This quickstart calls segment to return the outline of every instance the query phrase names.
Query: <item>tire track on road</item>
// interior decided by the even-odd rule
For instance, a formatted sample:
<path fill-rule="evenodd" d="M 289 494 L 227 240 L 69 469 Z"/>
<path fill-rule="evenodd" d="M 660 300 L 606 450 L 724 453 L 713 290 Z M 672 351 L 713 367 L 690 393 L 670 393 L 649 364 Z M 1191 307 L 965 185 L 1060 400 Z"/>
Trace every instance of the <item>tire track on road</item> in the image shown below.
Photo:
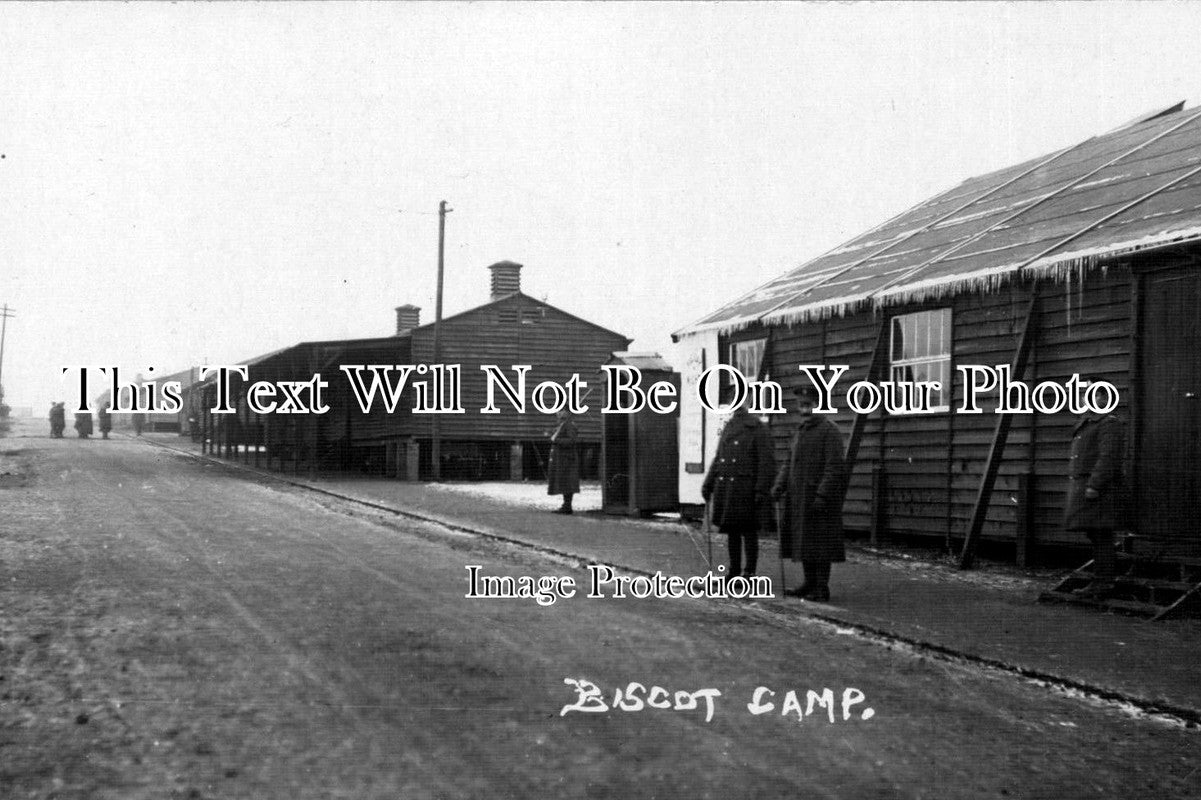
<path fill-rule="evenodd" d="M 146 502 L 134 492 L 125 494 L 127 504 L 124 510 L 145 524 L 146 528 L 169 540 L 173 549 L 185 555 L 190 568 L 202 570 L 211 586 L 201 582 L 192 582 L 192 587 L 198 588 L 217 598 L 234 612 L 238 618 L 268 646 L 273 654 L 290 668 L 300 673 L 311 685 L 319 687 L 329 694 L 334 705 L 354 706 L 348 696 L 310 664 L 311 656 L 288 644 L 284 631 L 272 625 L 237 599 L 227 578 L 211 564 L 203 546 L 199 543 L 192 523 L 181 514 L 170 512 L 162 503 L 162 497 L 154 496 L 154 502 Z M 84 472 L 90 481 L 98 487 L 102 484 L 93 472 Z M 128 534 L 140 534 L 141 525 L 130 526 Z M 155 543 L 152 536 L 142 535 L 141 541 Z"/>

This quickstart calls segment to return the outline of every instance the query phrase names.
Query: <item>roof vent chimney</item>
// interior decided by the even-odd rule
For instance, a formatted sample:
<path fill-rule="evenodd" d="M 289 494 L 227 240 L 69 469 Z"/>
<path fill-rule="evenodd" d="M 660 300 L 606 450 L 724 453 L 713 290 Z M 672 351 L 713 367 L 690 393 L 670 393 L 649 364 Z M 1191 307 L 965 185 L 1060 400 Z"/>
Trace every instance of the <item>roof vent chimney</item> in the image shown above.
<path fill-rule="evenodd" d="M 509 261 L 500 261 L 487 268 L 492 272 L 491 281 L 491 293 L 490 300 L 494 301 L 507 295 L 520 291 L 520 271 L 523 265 Z"/>
<path fill-rule="evenodd" d="M 420 307 L 409 304 L 396 307 L 396 335 L 401 335 L 406 333 L 410 330 L 419 326 L 420 322 Z"/>

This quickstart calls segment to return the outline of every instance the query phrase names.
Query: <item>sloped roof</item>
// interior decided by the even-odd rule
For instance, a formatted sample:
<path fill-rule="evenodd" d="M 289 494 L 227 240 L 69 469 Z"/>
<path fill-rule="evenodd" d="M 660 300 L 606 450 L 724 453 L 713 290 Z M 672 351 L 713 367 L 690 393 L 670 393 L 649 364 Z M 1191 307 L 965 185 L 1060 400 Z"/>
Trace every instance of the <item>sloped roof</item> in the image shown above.
<path fill-rule="evenodd" d="M 651 352 L 633 352 L 625 351 L 613 353 L 607 364 L 620 364 L 637 368 L 641 371 L 662 371 L 669 372 L 673 371 L 671 367 L 662 357 L 659 353 Z"/>
<path fill-rule="evenodd" d="M 520 291 L 516 291 L 496 298 L 484 304 L 453 314 L 442 319 L 442 324 L 476 314 L 491 307 L 517 300 L 537 307 L 549 309 L 582 324 L 589 326 L 601 333 L 625 340 L 627 344 L 633 340 L 628 337 L 570 313 L 550 304 L 527 295 Z M 405 332 L 400 336 L 409 336 L 415 331 L 432 331 L 436 323 L 429 322 Z"/>
<path fill-rule="evenodd" d="M 289 351 L 293 347 L 286 347 L 265 353 L 247 360 L 240 361 L 235 363 L 240 366 L 251 366 L 260 365 L 265 362 Z M 218 375 L 216 372 L 211 372 L 205 378 L 196 380 L 195 384 L 212 384 L 217 381 Z M 213 365 L 201 365 L 202 368 Z M 199 375 L 199 368 L 196 373 Z"/>
<path fill-rule="evenodd" d="M 967 289 L 995 289 L 1019 274 L 1064 277 L 1124 254 L 1201 239 L 1201 108 L 1183 110 L 1180 104 L 1068 148 L 961 183 L 840 246 L 780 276 L 674 334 L 674 338 L 710 330 L 728 333 L 757 323 L 786 324 L 844 314 L 861 309 L 948 296 Z"/>

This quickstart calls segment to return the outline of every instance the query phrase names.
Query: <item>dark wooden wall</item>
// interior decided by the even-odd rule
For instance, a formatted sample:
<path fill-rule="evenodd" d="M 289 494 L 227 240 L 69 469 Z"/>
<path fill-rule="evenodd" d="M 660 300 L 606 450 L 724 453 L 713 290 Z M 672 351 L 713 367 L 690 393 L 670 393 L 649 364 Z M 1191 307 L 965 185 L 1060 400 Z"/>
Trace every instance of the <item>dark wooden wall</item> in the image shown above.
<path fill-rule="evenodd" d="M 498 390 L 496 397 L 500 414 L 479 414 L 486 401 L 486 378 L 479 365 L 496 364 L 517 384 L 512 364 L 531 364 L 527 379 L 527 399 L 537 384 L 546 380 L 565 381 L 576 372 L 592 391 L 585 401 L 590 412 L 575 419 L 582 439 L 599 443 L 601 436 L 601 407 L 605 398 L 600 369 L 613 352 L 626 350 L 630 340 L 521 294 L 516 294 L 442 321 L 440 363 L 462 365 L 462 403 L 467 413 L 441 416 L 441 434 L 444 439 L 472 441 L 500 440 L 515 441 L 541 441 L 555 425 L 555 416 L 541 414 L 528 404 L 524 415 L 513 411 Z M 433 363 L 433 326 L 424 326 L 412 331 L 412 356 L 415 363 Z M 429 437 L 429 415 L 413 415 L 409 421 L 410 435 Z"/>
<path fill-rule="evenodd" d="M 379 364 L 392 365 L 409 363 L 410 344 L 406 336 L 377 340 L 354 340 L 300 344 L 261 363 L 250 365 L 248 383 L 262 380 L 273 381 L 309 381 L 317 372 L 328 385 L 323 391 L 323 400 L 331 408 L 327 413 L 319 415 L 301 415 L 305 418 L 292 424 L 285 424 L 284 415 L 249 415 L 255 424 L 272 424 L 277 431 L 307 429 L 316 428 L 318 439 L 325 442 L 346 441 L 356 443 L 370 442 L 400 436 L 407 407 L 402 403 L 394 414 L 388 414 L 384 408 L 381 397 L 377 394 L 370 413 L 363 413 L 353 395 L 347 378 L 340 368 L 344 364 Z M 407 402 L 412 394 L 407 391 L 405 397 Z"/>
<path fill-rule="evenodd" d="M 956 413 L 965 392 L 955 367 L 961 364 L 1009 364 L 1017 345 L 1033 291 L 1032 283 L 1021 283 L 992 292 L 965 292 L 948 299 L 775 328 L 768 354 L 770 375 L 787 389 L 807 379 L 797 371 L 797 364 L 850 364 L 850 370 L 840 382 L 835 404 L 841 410 L 834 418 L 847 439 L 855 417 L 845 406 L 845 392 L 850 384 L 865 377 L 881 321 L 906 312 L 950 307 L 952 311 L 952 411 L 910 416 L 875 414 L 867 418 L 844 509 L 846 527 L 866 532 L 872 528 L 874 468 L 883 467 L 886 482 L 882 510 L 888 535 L 933 537 L 956 544 L 966 532 L 998 419 L 993 392 L 979 416 Z M 1032 387 L 1044 379 L 1063 383 L 1075 372 L 1087 379 L 1108 381 L 1117 387 L 1122 402 L 1115 414 L 1126 420 L 1131 453 L 1138 428 L 1132 388 L 1135 378 L 1135 272 L 1165 264 L 1161 255 L 1091 272 L 1082 282 L 1042 281 L 1034 324 L 1036 338 L 1023 380 Z M 1067 412 L 1015 416 L 983 529 L 984 540 L 1012 541 L 1017 537 L 1020 476 L 1029 475 L 1032 534 L 1040 544 L 1083 546 L 1083 536 L 1062 532 L 1061 517 L 1067 483 L 1065 475 L 1075 417 Z M 794 419 L 791 415 L 772 419 L 777 459 L 785 459 Z M 722 340 L 732 341 L 766 335 L 765 329 L 750 329 Z"/>

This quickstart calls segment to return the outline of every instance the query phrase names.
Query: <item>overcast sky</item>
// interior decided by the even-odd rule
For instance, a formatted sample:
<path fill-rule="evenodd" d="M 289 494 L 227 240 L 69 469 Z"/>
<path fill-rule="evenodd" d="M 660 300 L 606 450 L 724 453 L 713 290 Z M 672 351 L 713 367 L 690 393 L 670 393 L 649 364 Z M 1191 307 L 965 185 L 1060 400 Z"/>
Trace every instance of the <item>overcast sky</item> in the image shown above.
<path fill-rule="evenodd" d="M 299 341 L 390 335 L 396 304 L 415 303 L 427 322 L 434 316 L 438 201 L 448 200 L 445 312 L 454 313 L 488 301 L 488 264 L 507 259 L 523 263 L 523 291 L 635 339 L 634 348 L 672 355 L 669 334 L 747 290 L 966 178 L 1071 144 L 1174 101 L 1201 102 L 1196 32 L 1201 29 L 1201 3 L 671 4 L 3 4 L 0 13 L 0 301 L 17 310 L 8 324 L 2 376 L 10 405 L 44 407 L 67 394 L 58 374 L 61 364 L 111 364 L 163 374 L 197 363 L 237 362 Z"/>

